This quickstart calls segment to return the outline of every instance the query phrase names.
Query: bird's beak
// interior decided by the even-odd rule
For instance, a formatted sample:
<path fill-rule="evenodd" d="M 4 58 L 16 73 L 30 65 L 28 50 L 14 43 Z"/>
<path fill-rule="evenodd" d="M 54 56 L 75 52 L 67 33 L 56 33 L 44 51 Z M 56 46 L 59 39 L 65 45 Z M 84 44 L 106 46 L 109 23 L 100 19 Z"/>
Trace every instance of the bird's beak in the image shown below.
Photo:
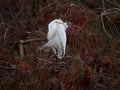
<path fill-rule="evenodd" d="M 64 22 L 58 22 L 57 20 L 57 23 L 62 24 L 64 24 Z"/>

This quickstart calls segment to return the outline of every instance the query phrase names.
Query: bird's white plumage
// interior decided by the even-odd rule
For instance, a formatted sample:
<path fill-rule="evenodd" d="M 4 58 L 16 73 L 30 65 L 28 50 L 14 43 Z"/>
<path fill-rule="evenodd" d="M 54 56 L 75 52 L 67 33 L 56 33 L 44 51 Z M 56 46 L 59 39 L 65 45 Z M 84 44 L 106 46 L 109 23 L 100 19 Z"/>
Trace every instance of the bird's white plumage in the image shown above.
<path fill-rule="evenodd" d="M 67 40 L 66 36 L 66 32 L 65 32 L 68 27 L 67 23 L 65 21 L 65 23 L 60 19 L 56 19 L 52 21 L 51 21 L 48 26 L 48 33 L 47 38 L 48 40 L 47 45 L 46 43 L 44 47 L 48 47 L 52 48 L 54 52 L 57 56 L 60 60 L 61 59 L 64 57 L 66 48 L 66 40 Z"/>

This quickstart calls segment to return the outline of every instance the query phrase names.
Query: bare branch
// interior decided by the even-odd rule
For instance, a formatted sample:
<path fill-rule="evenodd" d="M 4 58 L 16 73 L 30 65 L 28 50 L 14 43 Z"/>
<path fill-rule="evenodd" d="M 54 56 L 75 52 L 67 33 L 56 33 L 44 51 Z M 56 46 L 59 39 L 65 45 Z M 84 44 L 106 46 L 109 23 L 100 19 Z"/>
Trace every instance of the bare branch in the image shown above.
<path fill-rule="evenodd" d="M 23 58 L 24 56 L 24 45 L 23 44 L 31 42 L 40 41 L 45 41 L 47 39 L 30 39 L 28 40 L 27 40 L 23 41 L 25 40 L 20 40 L 19 43 L 20 54 L 20 58 Z"/>
<path fill-rule="evenodd" d="M 35 31 L 33 32 L 39 33 L 41 33 L 46 39 L 47 37 L 43 32 L 39 30 L 40 31 Z M 32 32 L 27 32 L 25 33 L 31 34 Z"/>
<path fill-rule="evenodd" d="M 30 42 L 41 41 L 45 41 L 47 39 L 30 39 L 28 40 L 23 41 L 23 39 L 21 42 L 22 44 Z"/>

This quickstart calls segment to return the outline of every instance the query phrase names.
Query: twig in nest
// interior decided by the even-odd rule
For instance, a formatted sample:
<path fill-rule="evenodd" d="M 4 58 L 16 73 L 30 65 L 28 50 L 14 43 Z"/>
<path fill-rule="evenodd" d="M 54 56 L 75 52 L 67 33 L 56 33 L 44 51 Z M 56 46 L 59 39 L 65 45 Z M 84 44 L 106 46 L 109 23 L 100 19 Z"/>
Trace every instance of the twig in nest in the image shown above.
<path fill-rule="evenodd" d="M 5 66 L 0 66 L 0 68 L 9 69 L 14 69 L 21 70 L 14 65 L 10 63 L 4 61 L 0 61 L 0 63 L 3 63 L 7 65 Z M 9 66 L 8 67 L 8 65 L 9 65 Z"/>
<path fill-rule="evenodd" d="M 62 59 L 67 59 L 75 57 L 73 56 L 67 56 Z"/>

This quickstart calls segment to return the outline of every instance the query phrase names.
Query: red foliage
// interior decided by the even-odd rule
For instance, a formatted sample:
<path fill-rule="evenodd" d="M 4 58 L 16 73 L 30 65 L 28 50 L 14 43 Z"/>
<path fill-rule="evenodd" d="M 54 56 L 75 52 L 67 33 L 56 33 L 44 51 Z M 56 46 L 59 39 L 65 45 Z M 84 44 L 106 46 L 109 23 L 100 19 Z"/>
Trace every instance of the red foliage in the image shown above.
<path fill-rule="evenodd" d="M 1 19 L 0 29 L 0 77 L 1 75 L 0 82 L 0 89 L 15 89 L 15 90 L 19 89 L 26 90 L 30 89 L 43 90 L 88 90 L 93 89 L 91 90 L 112 89 L 116 89 L 117 84 L 119 84 L 118 76 L 120 72 L 119 51 L 120 37 L 113 37 L 117 40 L 113 40 L 108 43 L 110 39 L 108 40 L 101 30 L 101 24 L 96 20 L 100 20 L 99 18 L 95 18 L 96 22 L 90 22 L 90 18 L 99 15 L 94 12 L 94 16 L 91 15 L 93 15 L 92 11 L 87 8 L 83 4 L 79 3 L 74 3 L 75 1 L 72 2 L 63 0 L 59 1 L 53 0 L 54 1 L 48 0 L 28 0 L 24 1 L 18 0 L 19 1 L 12 0 L 7 1 L 1 1 L 1 11 L 0 15 Z M 47 42 L 43 39 L 46 38 L 47 28 L 48 23 L 55 18 L 61 18 L 69 23 L 69 27 L 66 32 L 67 36 L 67 46 L 66 55 L 63 60 L 56 60 L 52 51 L 48 54 L 45 50 L 39 52 L 38 48 L 43 46 Z M 111 16 L 109 20 L 114 25 L 119 15 L 117 14 Z M 23 47 L 23 52 L 24 54 L 22 58 L 19 53 L 20 51 L 20 40 L 26 41 L 28 42 L 22 43 Z M 94 4 L 95 0 L 87 0 L 86 3 L 91 6 Z M 32 39 L 42 39 L 40 40 L 32 41 Z M 86 26 L 90 23 L 90 28 Z M 93 9 L 97 9 L 94 6 Z M 96 24 L 99 23 L 99 25 Z"/>
<path fill-rule="evenodd" d="M 16 70 L 17 68 L 23 71 L 28 71 L 28 73 L 31 69 L 31 66 L 30 66 L 23 61 L 24 60 L 19 59 L 15 59 L 14 56 L 13 56 L 5 49 L 0 50 L 3 52 L 0 52 L 0 61 L 4 61 L 9 63 L 13 65 L 15 65 Z"/>

